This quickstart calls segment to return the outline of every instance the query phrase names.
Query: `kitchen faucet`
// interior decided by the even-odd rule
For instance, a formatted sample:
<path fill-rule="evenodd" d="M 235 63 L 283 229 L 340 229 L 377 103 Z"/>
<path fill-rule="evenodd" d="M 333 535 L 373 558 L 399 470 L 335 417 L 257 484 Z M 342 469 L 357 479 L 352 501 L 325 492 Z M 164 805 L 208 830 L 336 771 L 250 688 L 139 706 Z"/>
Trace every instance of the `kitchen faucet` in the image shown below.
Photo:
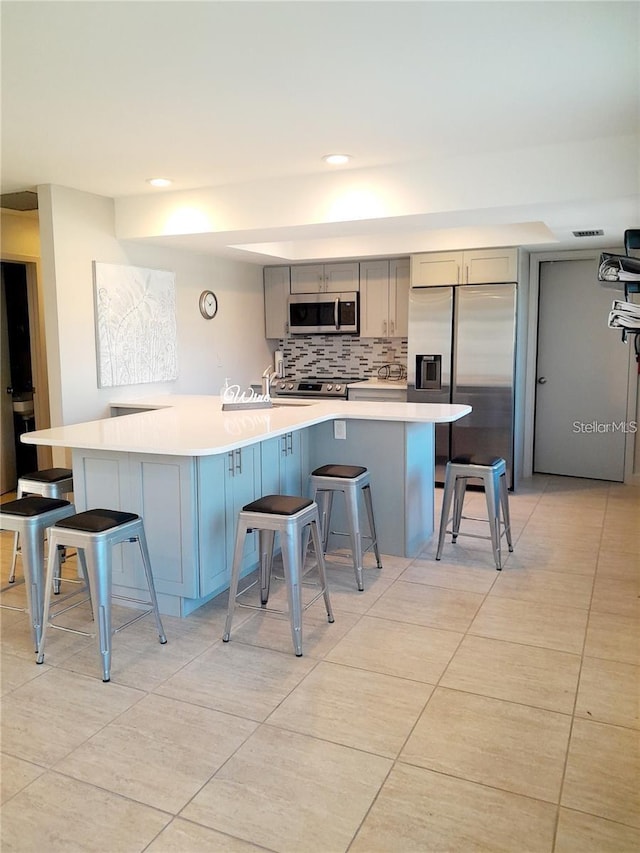
<path fill-rule="evenodd" d="M 270 387 L 271 383 L 278 375 L 272 365 L 268 365 L 265 369 L 262 374 L 262 395 L 270 395 Z"/>

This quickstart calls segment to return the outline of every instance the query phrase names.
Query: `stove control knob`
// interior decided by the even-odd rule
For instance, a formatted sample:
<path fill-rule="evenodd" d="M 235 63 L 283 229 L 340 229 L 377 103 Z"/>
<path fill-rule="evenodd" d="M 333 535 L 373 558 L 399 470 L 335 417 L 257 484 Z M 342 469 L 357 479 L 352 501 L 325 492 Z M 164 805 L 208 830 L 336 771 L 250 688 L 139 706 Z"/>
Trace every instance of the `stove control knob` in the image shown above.
<path fill-rule="evenodd" d="M 284 390 L 286 387 L 286 383 L 284 382 L 280 382 L 279 384 L 279 388 L 282 390 Z"/>
<path fill-rule="evenodd" d="M 333 387 L 334 386 L 330 383 L 326 386 L 326 390 L 328 391 L 332 391 Z"/>
<path fill-rule="evenodd" d="M 340 392 L 342 390 L 342 386 L 339 384 L 338 383 L 335 387 L 335 390 L 336 392 Z"/>
<path fill-rule="evenodd" d="M 289 390 L 293 390 L 294 388 L 294 383 L 289 383 L 287 387 L 288 387 Z"/>

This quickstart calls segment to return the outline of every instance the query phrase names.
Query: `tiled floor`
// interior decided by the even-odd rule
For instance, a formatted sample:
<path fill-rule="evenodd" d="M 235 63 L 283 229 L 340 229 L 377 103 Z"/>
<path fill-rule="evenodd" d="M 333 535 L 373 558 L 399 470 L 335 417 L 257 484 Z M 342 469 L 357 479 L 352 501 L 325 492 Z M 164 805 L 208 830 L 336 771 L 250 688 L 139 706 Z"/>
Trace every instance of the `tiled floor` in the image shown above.
<path fill-rule="evenodd" d="M 92 641 L 52 631 L 44 666 L 35 666 L 25 614 L 2 609 L 2 851 L 181 852 L 272 850 L 296 853 L 428 853 L 432 851 L 531 853 L 621 853 L 640 850 L 639 672 L 640 488 L 562 478 L 535 478 L 510 498 L 516 544 L 501 574 L 495 571 L 488 543 L 469 538 L 446 544 L 442 562 L 433 561 L 433 546 L 417 560 L 385 557 L 383 569 L 367 568 L 364 593 L 358 593 L 347 560 L 332 554 L 329 571 L 336 622 L 328 625 L 320 600 L 305 615 L 305 657 L 293 656 L 288 623 L 282 618 L 240 610 L 229 645 L 220 642 L 226 606 L 224 595 L 185 620 L 165 618 L 168 645 L 159 646 L 151 620 L 144 620 L 115 637 L 112 682 L 102 684 Z M 10 534 L 2 534 L 2 579 L 6 583 Z M 483 495 L 471 493 L 466 509 L 480 515 Z M 1 596 L 21 600 L 23 586 Z"/>

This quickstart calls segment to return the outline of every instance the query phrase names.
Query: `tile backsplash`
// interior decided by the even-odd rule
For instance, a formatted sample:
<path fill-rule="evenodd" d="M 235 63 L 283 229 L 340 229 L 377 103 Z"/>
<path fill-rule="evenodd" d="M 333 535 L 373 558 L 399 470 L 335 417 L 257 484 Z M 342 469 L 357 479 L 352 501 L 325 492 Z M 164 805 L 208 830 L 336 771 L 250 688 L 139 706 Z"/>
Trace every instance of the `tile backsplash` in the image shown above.
<path fill-rule="evenodd" d="M 283 353 L 286 376 L 296 379 L 313 378 L 375 378 L 381 366 L 391 363 L 399 363 L 406 367 L 407 363 L 407 338 L 360 338 L 348 335 L 310 335 L 290 337 L 279 341 L 279 348 Z"/>

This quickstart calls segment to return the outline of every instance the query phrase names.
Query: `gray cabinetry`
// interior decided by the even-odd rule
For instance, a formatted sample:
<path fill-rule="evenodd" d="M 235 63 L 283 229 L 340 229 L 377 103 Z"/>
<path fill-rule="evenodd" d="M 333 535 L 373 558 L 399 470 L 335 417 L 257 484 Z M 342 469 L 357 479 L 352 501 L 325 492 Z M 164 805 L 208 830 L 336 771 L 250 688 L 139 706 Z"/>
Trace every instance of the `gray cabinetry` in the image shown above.
<path fill-rule="evenodd" d="M 305 482 L 306 476 L 304 431 L 294 431 L 261 443 L 261 455 L 262 494 L 277 494 L 304 495 L 307 491 Z"/>
<path fill-rule="evenodd" d="M 272 267 L 265 267 L 263 273 L 264 279 L 265 338 L 276 339 L 282 339 L 288 333 L 287 314 L 287 301 L 290 291 L 290 266 L 276 266 Z"/>
<path fill-rule="evenodd" d="M 321 264 L 309 264 L 291 266 L 291 293 L 310 293 L 359 291 L 359 262 L 352 262 Z"/>
<path fill-rule="evenodd" d="M 360 265 L 360 337 L 407 337 L 408 330 L 409 258 L 363 261 Z"/>
<path fill-rule="evenodd" d="M 505 283 L 517 281 L 518 250 L 514 247 L 450 252 L 440 252 L 419 254 L 411 256 L 411 287 L 417 287 L 466 284 Z"/>

